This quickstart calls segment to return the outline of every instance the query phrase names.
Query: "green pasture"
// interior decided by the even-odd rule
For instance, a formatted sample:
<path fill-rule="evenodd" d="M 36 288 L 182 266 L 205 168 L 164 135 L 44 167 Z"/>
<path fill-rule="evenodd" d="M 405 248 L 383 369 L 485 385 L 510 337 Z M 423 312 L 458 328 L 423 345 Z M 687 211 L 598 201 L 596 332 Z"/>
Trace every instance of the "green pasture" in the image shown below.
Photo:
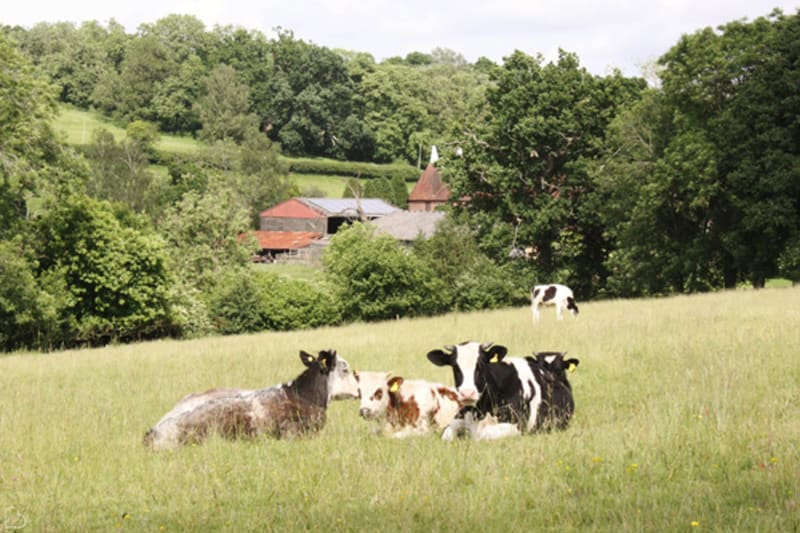
<path fill-rule="evenodd" d="M 527 307 L 304 331 L 182 341 L 162 341 L 47 354 L 17 354 L 0 357 L 0 530 L 51 531 L 534 531 L 799 531 L 800 519 L 800 288 L 733 291 L 658 299 L 584 302 L 579 319 L 557 322 L 552 308 L 533 326 Z M 334 347 L 358 370 L 393 370 L 396 374 L 451 383 L 450 372 L 426 362 L 427 350 L 468 339 L 500 342 L 520 356 L 535 350 L 565 350 L 582 362 L 571 378 L 577 406 L 569 430 L 492 442 L 441 442 L 436 435 L 397 440 L 377 436 L 357 414 L 357 401 L 338 401 L 330 407 L 327 427 L 315 438 L 234 442 L 214 438 L 203 445 L 155 454 L 141 446 L 142 435 L 184 394 L 213 387 L 264 387 L 294 378 L 302 368 L 297 351 Z"/>

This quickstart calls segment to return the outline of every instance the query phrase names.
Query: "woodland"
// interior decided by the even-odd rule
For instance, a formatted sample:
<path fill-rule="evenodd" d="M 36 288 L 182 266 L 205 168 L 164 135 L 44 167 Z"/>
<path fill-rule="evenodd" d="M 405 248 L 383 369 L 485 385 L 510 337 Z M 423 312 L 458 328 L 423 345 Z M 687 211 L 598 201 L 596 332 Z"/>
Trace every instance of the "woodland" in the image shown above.
<path fill-rule="evenodd" d="M 297 39 L 290 30 L 278 29 L 274 38 L 242 27 L 207 27 L 192 15 L 169 15 L 128 34 L 118 22 L 41 23 L 29 28 L 0 26 L 0 321 L 0 350 L 45 350 L 148 339 L 305 328 L 525 304 L 534 282 L 570 284 L 579 299 L 627 298 L 764 286 L 771 278 L 800 282 L 800 17 L 777 10 L 751 21 L 742 20 L 684 35 L 653 64 L 649 78 L 589 74 L 575 53 L 561 50 L 556 61 L 514 50 L 498 64 L 485 58 L 469 64 L 458 52 L 440 48 L 376 62 L 370 53 L 332 49 Z M 439 146 L 438 167 L 455 200 L 435 237 L 406 248 L 358 223 L 334 237 L 318 271 L 305 279 L 250 265 L 253 243 L 236 237 L 256 226 L 259 211 L 302 192 L 289 174 L 304 165 L 355 179 L 350 192 L 380 196 L 402 206 L 396 182 L 415 179 L 431 145 Z M 98 112 L 126 131 L 123 140 L 100 128 L 81 144 L 67 143 L 52 122 L 65 107 Z M 197 140 L 199 149 L 184 154 L 156 148 L 163 134 Z"/>

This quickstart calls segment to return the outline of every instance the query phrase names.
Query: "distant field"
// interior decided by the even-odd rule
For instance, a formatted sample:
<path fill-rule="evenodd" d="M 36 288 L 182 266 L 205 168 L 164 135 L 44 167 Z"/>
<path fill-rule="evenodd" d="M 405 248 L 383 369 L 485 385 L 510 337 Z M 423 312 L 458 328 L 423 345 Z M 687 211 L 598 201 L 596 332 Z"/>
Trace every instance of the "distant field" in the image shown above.
<path fill-rule="evenodd" d="M 100 128 L 104 128 L 112 133 L 117 141 L 125 138 L 125 130 L 115 125 L 109 120 L 99 113 L 80 110 L 70 106 L 60 106 L 60 112 L 54 124 L 55 129 L 66 135 L 66 142 L 70 144 L 83 145 L 90 143 L 92 137 L 93 131 Z"/>
<path fill-rule="evenodd" d="M 96 112 L 80 110 L 70 106 L 61 106 L 60 111 L 54 125 L 56 129 L 64 134 L 68 144 L 84 145 L 90 142 L 94 130 L 103 128 L 111 132 L 118 141 L 124 139 L 126 134 L 124 129 L 114 124 L 107 118 Z M 342 198 L 349 177 L 291 173 L 289 177 L 296 182 L 304 196 L 320 194 L 324 197 L 331 198 Z M 198 150 L 203 146 L 193 138 L 170 135 L 162 135 L 161 139 L 156 145 L 156 149 L 175 154 L 189 154 Z M 414 182 L 408 184 L 409 191 L 413 188 Z"/>
<path fill-rule="evenodd" d="M 427 531 L 748 531 L 800 531 L 800 357 L 800 287 L 779 289 L 741 290 L 671 298 L 584 302 L 579 318 L 557 322 L 551 308 L 534 327 L 528 307 L 304 331 L 182 341 L 163 341 L 41 355 L 22 354 L 0 357 L 0 529 L 32 531 Z M 451 373 L 426 361 L 426 351 L 468 339 L 501 342 L 520 355 L 536 350 L 565 350 L 582 361 L 571 379 L 576 401 L 576 415 L 567 431 L 491 442 L 441 442 L 436 435 L 400 440 L 377 437 L 358 415 L 355 400 L 333 403 L 325 430 L 315 438 L 282 441 L 230 442 L 215 438 L 203 445 L 156 454 L 141 447 L 142 434 L 187 392 L 227 386 L 260 387 L 288 380 L 300 373 L 299 351 L 335 347 L 358 370 L 393 370 L 396 374 L 451 383 Z"/>

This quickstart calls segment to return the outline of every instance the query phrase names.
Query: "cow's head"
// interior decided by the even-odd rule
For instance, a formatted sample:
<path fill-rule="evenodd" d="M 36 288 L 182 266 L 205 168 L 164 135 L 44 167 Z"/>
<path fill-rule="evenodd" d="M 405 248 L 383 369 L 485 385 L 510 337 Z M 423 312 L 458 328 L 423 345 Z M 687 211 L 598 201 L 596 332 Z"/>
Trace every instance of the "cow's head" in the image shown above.
<path fill-rule="evenodd" d="M 374 420 L 385 416 L 389 400 L 387 381 L 391 377 L 391 372 L 359 371 L 356 376 L 358 383 L 358 392 L 360 400 L 360 408 L 359 413 L 361 417 L 367 420 Z"/>
<path fill-rule="evenodd" d="M 571 372 L 575 370 L 581 361 L 574 358 L 566 359 L 566 352 L 536 352 L 530 359 L 533 363 L 533 367 L 538 369 L 546 380 L 553 382 L 565 382 L 568 386 L 567 372 Z"/>
<path fill-rule="evenodd" d="M 311 369 L 318 369 L 320 373 L 328 377 L 328 399 L 337 399 L 354 398 L 358 397 L 358 385 L 354 373 L 346 360 L 338 356 L 335 350 L 330 349 L 320 351 L 317 357 L 304 351 L 300 351 L 300 357 L 303 364 Z"/>
<path fill-rule="evenodd" d="M 453 346 L 445 346 L 445 350 L 438 349 L 430 351 L 427 356 L 432 363 L 438 366 L 451 366 L 453 370 L 455 386 L 458 392 L 458 401 L 463 405 L 473 405 L 477 403 L 486 388 L 487 383 L 486 379 L 491 365 L 501 362 L 507 353 L 507 347 L 490 343 L 466 342 Z"/>

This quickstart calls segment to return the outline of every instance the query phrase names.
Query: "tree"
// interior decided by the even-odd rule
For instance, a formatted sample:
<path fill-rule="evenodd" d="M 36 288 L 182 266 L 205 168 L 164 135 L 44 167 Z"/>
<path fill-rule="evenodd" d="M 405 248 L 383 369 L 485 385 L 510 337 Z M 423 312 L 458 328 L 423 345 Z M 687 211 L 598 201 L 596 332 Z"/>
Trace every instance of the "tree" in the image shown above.
<path fill-rule="evenodd" d="M 18 49 L 15 42 L 8 39 L 0 32 L 0 99 L 0 166 L 0 238 L 26 232 L 25 225 L 45 196 L 57 195 L 72 188 L 80 188 L 86 171 L 82 161 L 60 144 L 50 125 L 57 111 L 54 88 L 36 72 L 30 62 Z"/>
<path fill-rule="evenodd" d="M 209 74 L 203 84 L 203 93 L 194 105 L 194 109 L 197 114 L 202 127 L 198 133 L 199 137 L 208 142 L 227 139 L 241 142 L 253 131 L 257 131 L 258 121 L 256 117 L 249 112 L 249 92 L 247 86 L 241 82 L 235 69 L 227 65 L 217 65 Z"/>
<path fill-rule="evenodd" d="M 31 250 L 24 246 L 20 237 L 11 241 L 0 241 L 0 350 L 7 351 L 24 348 L 35 349 L 47 349 L 56 335 L 58 321 L 57 310 L 57 301 L 60 291 L 50 292 L 41 287 L 36 276 L 36 263 L 31 257 Z"/>
<path fill-rule="evenodd" d="M 189 191 L 175 204 L 167 208 L 159 225 L 159 231 L 165 238 L 173 269 L 202 292 L 206 292 L 215 285 L 221 275 L 228 270 L 238 268 L 246 264 L 254 251 L 253 243 L 240 242 L 237 237 L 249 229 L 249 213 L 241 198 L 235 191 L 223 184 L 217 179 L 213 179 L 205 193 Z"/>
<path fill-rule="evenodd" d="M 66 345 L 84 344 L 97 345 L 117 340 L 124 341 L 161 337 L 173 331 L 168 297 L 171 278 L 168 270 L 163 241 L 142 222 L 122 212 L 117 217 L 110 204 L 81 196 L 72 196 L 52 206 L 37 224 L 37 251 L 40 255 L 39 274 L 41 278 L 55 278 L 67 292 L 64 305 L 60 310 L 60 318 L 64 328 L 62 342 Z"/>
<path fill-rule="evenodd" d="M 507 257 L 514 243 L 530 246 L 534 251 L 529 274 L 532 278 L 556 280 L 571 285 L 580 295 L 589 296 L 607 275 L 603 268 L 607 247 L 594 190 L 589 176 L 590 162 L 599 155 L 607 126 L 623 103 L 635 100 L 644 86 L 644 80 L 623 78 L 619 73 L 603 78 L 593 76 L 580 67 L 576 56 L 562 51 L 557 62 L 544 65 L 542 57 L 534 58 L 518 52 L 507 58 L 503 67 L 492 71 L 493 86 L 487 91 L 486 121 L 467 125 L 462 133 L 464 157 L 444 159 L 442 170 L 449 177 L 454 197 L 470 197 L 471 201 L 460 209 L 469 213 L 483 250 L 497 260 Z"/>
<path fill-rule="evenodd" d="M 151 136 L 143 122 L 131 122 L 131 135 L 118 144 L 109 131 L 102 129 L 94 131 L 92 142 L 87 152 L 93 174 L 87 187 L 90 194 L 99 199 L 123 203 L 136 212 L 153 212 L 155 202 L 154 179 L 148 168 L 149 164 L 148 151 L 151 146 Z"/>
<path fill-rule="evenodd" d="M 755 286 L 763 286 L 765 279 L 778 273 L 778 260 L 800 225 L 800 184 L 796 178 L 800 127 L 794 118 L 800 105 L 794 86 L 800 81 L 800 18 L 776 11 L 768 18 L 759 18 L 751 23 L 739 21 L 722 26 L 717 33 L 708 28 L 682 38 L 659 62 L 665 67 L 661 74 L 665 96 L 679 122 L 676 127 L 676 135 L 702 135 L 710 145 L 718 165 L 715 177 L 720 192 L 708 206 L 709 225 L 704 230 L 714 235 L 725 268 L 724 284 L 731 287 L 739 280 L 748 280 Z"/>

